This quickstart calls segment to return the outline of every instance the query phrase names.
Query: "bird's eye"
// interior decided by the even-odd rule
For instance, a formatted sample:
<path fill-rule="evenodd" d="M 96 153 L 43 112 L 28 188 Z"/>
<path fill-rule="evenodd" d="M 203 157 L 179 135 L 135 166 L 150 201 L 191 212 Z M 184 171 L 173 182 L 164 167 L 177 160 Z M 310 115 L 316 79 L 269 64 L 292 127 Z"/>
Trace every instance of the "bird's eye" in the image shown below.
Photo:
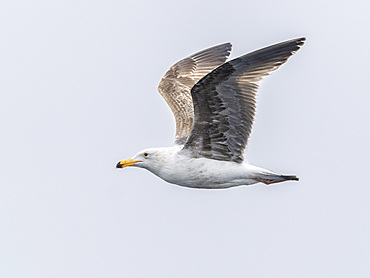
<path fill-rule="evenodd" d="M 148 158 L 149 154 L 146 152 L 143 154 L 145 158 Z"/>

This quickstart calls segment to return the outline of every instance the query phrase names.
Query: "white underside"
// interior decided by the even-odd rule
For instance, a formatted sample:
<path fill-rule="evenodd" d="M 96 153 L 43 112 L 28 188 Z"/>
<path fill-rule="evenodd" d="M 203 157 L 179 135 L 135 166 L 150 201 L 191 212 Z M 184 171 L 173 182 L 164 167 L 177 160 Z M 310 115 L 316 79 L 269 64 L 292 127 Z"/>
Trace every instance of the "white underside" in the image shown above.
<path fill-rule="evenodd" d="M 173 146 L 175 147 L 161 149 L 161 155 L 155 160 L 157 160 L 154 166 L 150 167 L 144 167 L 164 180 L 171 183 L 187 187 L 198 188 L 225 188 L 243 185 L 250 185 L 258 182 L 255 178 L 268 175 L 276 175 L 275 173 L 249 164 L 245 162 L 241 163 L 238 163 L 230 161 L 221 161 L 202 157 L 200 158 L 194 158 L 187 152 L 181 151 L 181 146 Z"/>

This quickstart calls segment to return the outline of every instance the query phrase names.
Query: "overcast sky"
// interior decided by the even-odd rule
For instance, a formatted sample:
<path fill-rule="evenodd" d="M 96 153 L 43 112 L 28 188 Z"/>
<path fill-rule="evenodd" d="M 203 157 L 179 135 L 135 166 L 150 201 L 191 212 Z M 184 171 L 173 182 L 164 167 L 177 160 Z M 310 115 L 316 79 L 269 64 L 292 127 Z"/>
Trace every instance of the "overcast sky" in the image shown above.
<path fill-rule="evenodd" d="M 369 30 L 370 22 L 368 1 L 355 0 L 341 4 L 337 1 L 185 1 L 70 1 L 15 1 L 0 4 L 0 125 L 1 129 L 0 182 L 0 278 L 79 277 L 368 277 L 370 270 L 370 203 L 369 164 L 370 151 Z M 258 97 L 256 120 L 245 156 L 250 163 L 281 173 L 299 175 L 300 182 L 286 182 L 267 187 L 262 184 L 222 190 L 195 190 L 169 184 L 147 171 L 137 168 L 115 169 L 116 163 L 147 147 L 171 146 L 175 132 L 173 115 L 156 89 L 161 77 L 173 63 L 199 50 L 225 42 L 233 43 L 232 58 L 272 44 L 303 36 L 307 37 L 306 44 L 285 64 L 262 82 Z"/>

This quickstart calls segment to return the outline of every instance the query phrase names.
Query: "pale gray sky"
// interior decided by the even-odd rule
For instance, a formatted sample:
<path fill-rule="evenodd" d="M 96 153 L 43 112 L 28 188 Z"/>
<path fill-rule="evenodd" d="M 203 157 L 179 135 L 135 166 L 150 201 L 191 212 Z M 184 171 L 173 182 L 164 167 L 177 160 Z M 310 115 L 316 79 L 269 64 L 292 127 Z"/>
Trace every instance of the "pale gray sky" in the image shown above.
<path fill-rule="evenodd" d="M 19 1 L 2 2 L 0 9 L 0 124 L 1 128 L 0 185 L 0 277 L 90 277 L 368 277 L 370 270 L 370 225 L 369 142 L 370 94 L 368 82 L 370 7 L 367 1 L 355 0 L 342 5 L 337 1 L 190 1 L 179 3 L 175 1 Z M 158 82 L 171 64 L 197 51 L 229 40 L 233 45 L 232 58 L 278 42 L 302 36 L 307 36 L 307 43 L 285 65 L 264 80 L 259 91 L 257 117 L 245 157 L 253 164 L 282 173 L 299 175 L 301 182 L 287 182 L 267 187 L 262 184 L 225 190 L 195 190 L 168 184 L 143 169 L 115 169 L 115 164 L 146 147 L 171 146 L 174 133 L 174 122 L 171 112 L 156 90 Z"/>

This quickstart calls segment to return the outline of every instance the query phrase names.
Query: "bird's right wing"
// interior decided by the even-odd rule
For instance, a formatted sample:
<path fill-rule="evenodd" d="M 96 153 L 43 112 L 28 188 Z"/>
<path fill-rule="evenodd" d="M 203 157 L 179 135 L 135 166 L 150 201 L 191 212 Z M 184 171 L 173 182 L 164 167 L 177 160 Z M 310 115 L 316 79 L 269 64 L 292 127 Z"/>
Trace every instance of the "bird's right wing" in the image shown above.
<path fill-rule="evenodd" d="M 203 77 L 216 68 L 225 62 L 231 51 L 231 43 L 225 43 L 204 50 L 196 53 L 186 58 L 181 60 L 172 66 L 166 73 L 159 83 L 158 90 L 168 104 L 174 115 L 176 123 L 176 129 L 175 142 L 184 141 L 189 135 L 192 128 L 194 116 L 193 103 L 190 91 L 193 86 Z"/>
<path fill-rule="evenodd" d="M 258 87 L 258 82 L 265 76 L 282 65 L 294 53 L 304 44 L 305 38 L 300 38 L 273 45 L 253 52 L 232 60 L 222 65 L 203 78 L 192 88 L 191 93 L 193 99 L 195 118 L 193 128 L 184 148 L 191 151 L 194 157 L 206 157 L 211 159 L 241 162 L 243 159 L 243 153 L 249 137 L 254 119 L 255 109 L 255 98 Z"/>

